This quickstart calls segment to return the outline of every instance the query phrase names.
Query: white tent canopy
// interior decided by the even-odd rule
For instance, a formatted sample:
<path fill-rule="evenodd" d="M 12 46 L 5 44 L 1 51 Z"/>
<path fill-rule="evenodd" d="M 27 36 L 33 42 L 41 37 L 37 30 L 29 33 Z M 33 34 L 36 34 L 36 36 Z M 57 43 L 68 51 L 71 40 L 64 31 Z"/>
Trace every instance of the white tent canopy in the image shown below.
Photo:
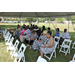
<path fill-rule="evenodd" d="M 60 17 L 71 16 L 75 15 L 75 12 L 0 12 L 0 16 L 3 17 L 42 17 L 40 18 L 44 17 L 42 18 L 47 17 Z"/>

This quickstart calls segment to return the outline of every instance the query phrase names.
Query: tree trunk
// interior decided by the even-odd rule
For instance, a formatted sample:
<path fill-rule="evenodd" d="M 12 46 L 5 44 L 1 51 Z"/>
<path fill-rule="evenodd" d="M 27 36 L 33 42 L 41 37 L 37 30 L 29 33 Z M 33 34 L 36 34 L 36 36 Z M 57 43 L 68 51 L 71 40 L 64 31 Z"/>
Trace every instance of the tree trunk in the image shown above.
<path fill-rule="evenodd" d="M 56 17 L 55 24 L 56 29 L 57 27 L 57 19 Z"/>
<path fill-rule="evenodd" d="M 32 23 L 32 21 L 30 21 L 29 24 L 30 26 Z"/>

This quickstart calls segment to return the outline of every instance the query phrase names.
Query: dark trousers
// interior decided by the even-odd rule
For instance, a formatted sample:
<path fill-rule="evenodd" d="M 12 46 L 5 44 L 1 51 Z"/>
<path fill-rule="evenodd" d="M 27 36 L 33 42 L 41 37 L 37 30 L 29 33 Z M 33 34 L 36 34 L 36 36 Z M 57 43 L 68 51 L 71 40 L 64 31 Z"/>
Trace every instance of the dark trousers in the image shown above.
<path fill-rule="evenodd" d="M 62 45 L 62 42 L 65 40 L 62 38 L 60 38 L 59 43 L 59 45 Z"/>
<path fill-rule="evenodd" d="M 34 41 L 35 40 L 29 40 L 31 41 L 27 40 L 24 42 L 30 45 L 32 45 Z"/>

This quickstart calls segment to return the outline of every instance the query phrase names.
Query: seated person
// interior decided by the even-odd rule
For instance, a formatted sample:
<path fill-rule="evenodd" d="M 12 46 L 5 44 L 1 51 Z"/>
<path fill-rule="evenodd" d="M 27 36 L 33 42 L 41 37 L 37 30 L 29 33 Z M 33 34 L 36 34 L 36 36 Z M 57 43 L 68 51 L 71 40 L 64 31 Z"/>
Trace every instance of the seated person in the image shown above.
<path fill-rule="evenodd" d="M 20 35 L 19 34 L 19 38 L 20 40 L 20 36 L 24 34 L 25 30 L 25 27 L 23 25 L 23 29 Z"/>
<path fill-rule="evenodd" d="M 53 35 L 53 39 L 55 36 L 60 37 L 60 33 L 59 28 L 54 28 L 56 29 L 56 33 L 54 37 Z M 58 41 L 57 37 L 56 39 L 55 37 L 55 41 Z"/>
<path fill-rule="evenodd" d="M 40 47 L 41 58 L 43 58 L 43 54 L 47 54 L 52 52 L 54 50 L 54 46 L 55 46 L 54 40 L 51 35 L 51 32 L 48 32 L 46 36 L 47 36 L 49 40 L 48 41 L 46 45 L 45 43 L 45 45 Z"/>
<path fill-rule="evenodd" d="M 21 31 L 20 25 L 17 25 L 17 27 L 13 33 L 13 36 L 15 36 L 17 31 Z"/>
<path fill-rule="evenodd" d="M 45 26 L 42 27 L 42 33 L 44 29 L 45 30 L 46 30 Z"/>
<path fill-rule="evenodd" d="M 28 45 L 27 46 L 31 45 L 30 46 L 30 48 L 33 46 L 31 46 L 34 41 L 37 37 L 37 35 L 35 31 L 32 31 L 32 33 L 29 39 L 26 40 L 26 42 Z"/>
<path fill-rule="evenodd" d="M 59 45 L 61 45 L 64 40 L 65 39 L 69 39 L 70 37 L 69 36 L 69 32 L 68 34 L 67 29 L 64 29 L 64 35 L 60 38 Z"/>
<path fill-rule="evenodd" d="M 18 25 L 15 33 L 15 40 L 17 37 L 18 36 L 20 35 L 21 28 L 20 25 Z"/>
<path fill-rule="evenodd" d="M 48 27 L 48 33 L 50 30 L 51 34 L 52 36 L 52 30 L 51 32 L 50 27 Z"/>
<path fill-rule="evenodd" d="M 38 29 L 37 25 L 35 25 L 35 29 Z"/>
<path fill-rule="evenodd" d="M 23 43 L 25 39 L 26 39 L 30 38 L 31 34 L 31 30 L 30 29 L 29 30 L 27 26 L 26 28 L 25 26 L 26 30 L 23 35 L 20 36 L 20 41 Z"/>
<path fill-rule="evenodd" d="M 42 32 L 40 27 L 38 31 L 37 29 L 37 34 L 39 38 Z"/>
<path fill-rule="evenodd" d="M 7 29 L 6 28 L 4 24 L 3 26 L 3 30 Z"/>
<path fill-rule="evenodd" d="M 42 44 L 44 44 L 47 39 L 46 33 L 48 32 L 45 30 L 41 33 L 44 35 L 40 36 L 39 40 L 35 40 L 32 47 L 33 47 L 34 50 L 38 50 L 35 52 L 37 52 L 41 45 Z"/>

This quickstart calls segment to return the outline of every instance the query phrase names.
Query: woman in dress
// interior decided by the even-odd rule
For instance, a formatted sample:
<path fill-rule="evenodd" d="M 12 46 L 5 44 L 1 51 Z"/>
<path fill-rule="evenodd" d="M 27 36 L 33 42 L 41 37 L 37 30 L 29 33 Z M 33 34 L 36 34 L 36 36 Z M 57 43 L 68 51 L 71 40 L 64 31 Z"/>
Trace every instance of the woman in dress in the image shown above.
<path fill-rule="evenodd" d="M 48 40 L 47 44 L 41 46 L 40 49 L 41 56 L 43 59 L 43 54 L 47 54 L 52 52 L 54 49 L 55 43 L 54 45 L 54 40 L 51 35 L 51 32 L 49 32 L 45 35 L 47 36 L 49 40 Z"/>
<path fill-rule="evenodd" d="M 44 44 L 47 39 L 48 39 L 46 35 L 47 31 L 45 29 L 42 33 L 43 35 L 39 37 L 39 40 L 35 40 L 32 46 L 35 51 L 36 49 L 36 53 L 37 52 L 41 45 L 42 44 Z"/>
<path fill-rule="evenodd" d="M 29 39 L 26 39 L 27 46 L 31 45 L 30 46 L 30 50 L 32 46 L 32 44 L 37 37 L 38 37 L 35 31 L 32 31 L 32 33 Z"/>
<path fill-rule="evenodd" d="M 23 28 L 22 32 L 19 36 L 19 40 L 20 38 L 20 36 L 24 34 L 25 30 L 25 29 L 24 25 Z"/>

